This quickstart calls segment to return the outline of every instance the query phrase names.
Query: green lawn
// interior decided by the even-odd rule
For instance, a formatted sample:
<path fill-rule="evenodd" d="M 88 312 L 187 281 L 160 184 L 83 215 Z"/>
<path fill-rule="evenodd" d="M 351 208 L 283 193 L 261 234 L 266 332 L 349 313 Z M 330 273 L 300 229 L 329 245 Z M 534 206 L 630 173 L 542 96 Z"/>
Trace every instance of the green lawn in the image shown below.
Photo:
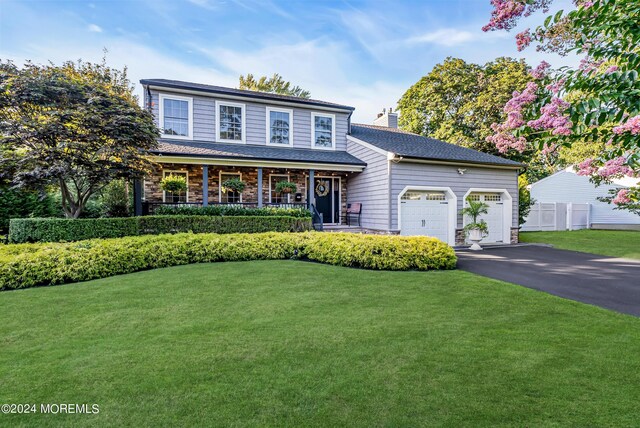
<path fill-rule="evenodd" d="M 0 426 L 21 424 L 32 426 L 88 425 L 103 426 L 406 426 L 428 425 L 467 426 L 632 426 L 640 421 L 640 319 L 620 314 L 459 271 L 423 272 L 367 271 L 294 261 L 264 261 L 191 265 L 162 269 L 76 284 L 0 293 L 0 403 L 98 403 L 101 411 L 96 415 L 0 415 Z"/>
<path fill-rule="evenodd" d="M 520 242 L 528 242 L 545 243 L 550 244 L 557 248 L 617 257 L 631 258 L 640 259 L 640 232 L 636 231 L 585 230 L 580 230 L 576 231 L 546 232 L 520 232 Z"/>

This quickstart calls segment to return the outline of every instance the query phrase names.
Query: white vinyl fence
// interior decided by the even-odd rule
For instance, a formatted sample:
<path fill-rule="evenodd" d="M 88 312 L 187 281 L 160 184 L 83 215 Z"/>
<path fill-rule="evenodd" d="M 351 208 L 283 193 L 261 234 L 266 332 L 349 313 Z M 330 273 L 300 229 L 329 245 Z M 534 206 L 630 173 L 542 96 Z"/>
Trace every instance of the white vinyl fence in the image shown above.
<path fill-rule="evenodd" d="M 565 203 L 535 203 L 531 208 L 531 210 L 524 224 L 521 228 L 521 231 L 556 231 L 586 229 L 590 228 L 590 218 L 591 204 Z"/>

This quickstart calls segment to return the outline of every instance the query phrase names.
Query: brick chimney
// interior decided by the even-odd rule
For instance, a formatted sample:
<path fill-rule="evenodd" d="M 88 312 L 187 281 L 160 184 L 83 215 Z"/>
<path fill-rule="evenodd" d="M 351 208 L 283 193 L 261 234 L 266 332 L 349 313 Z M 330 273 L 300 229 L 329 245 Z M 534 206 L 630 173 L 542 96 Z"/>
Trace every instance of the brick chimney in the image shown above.
<path fill-rule="evenodd" d="M 398 114 L 392 111 L 392 107 L 387 110 L 383 108 L 382 113 L 379 113 L 376 119 L 373 121 L 373 125 L 392 128 L 398 128 Z"/>

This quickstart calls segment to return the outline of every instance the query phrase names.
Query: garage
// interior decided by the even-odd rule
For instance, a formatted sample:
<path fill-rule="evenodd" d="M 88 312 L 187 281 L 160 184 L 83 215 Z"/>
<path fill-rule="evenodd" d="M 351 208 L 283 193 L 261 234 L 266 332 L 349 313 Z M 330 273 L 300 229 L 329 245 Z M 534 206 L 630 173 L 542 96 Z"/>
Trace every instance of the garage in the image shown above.
<path fill-rule="evenodd" d="M 455 217 L 455 207 L 456 203 L 455 196 L 449 189 L 425 189 L 409 188 L 401 194 L 399 199 L 400 213 L 400 235 L 421 235 L 434 237 L 444 242 L 451 244 L 454 239 Z"/>
<path fill-rule="evenodd" d="M 487 224 L 489 232 L 488 236 L 481 241 L 484 243 L 501 243 L 505 242 L 505 236 L 508 236 L 508 232 L 509 222 L 505 220 L 510 218 L 510 212 L 511 200 L 505 201 L 505 192 L 482 192 L 474 191 L 465 196 L 465 206 L 467 206 L 467 199 L 474 201 L 481 201 L 488 205 L 488 213 L 480 216 L 478 220 L 484 220 Z M 465 217 L 462 222 L 467 225 L 472 219 Z M 505 202 L 506 207 L 509 211 L 505 210 Z"/>

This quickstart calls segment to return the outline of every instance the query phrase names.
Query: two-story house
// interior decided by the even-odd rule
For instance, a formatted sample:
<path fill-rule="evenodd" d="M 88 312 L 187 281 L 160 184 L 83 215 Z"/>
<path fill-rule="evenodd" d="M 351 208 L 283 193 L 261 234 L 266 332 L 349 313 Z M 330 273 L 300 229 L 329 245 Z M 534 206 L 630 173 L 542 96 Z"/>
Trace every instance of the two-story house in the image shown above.
<path fill-rule="evenodd" d="M 466 220 L 459 213 L 467 197 L 487 202 L 491 207 L 485 216 L 491 232 L 484 242 L 517 242 L 518 210 L 517 174 L 522 165 L 509 160 L 399 130 L 395 113 L 389 111 L 378 116 L 373 125 L 351 124 L 353 107 L 322 101 L 201 84 L 161 79 L 146 79 L 141 81 L 144 88 L 144 104 L 153 113 L 162 134 L 153 158 L 161 167 L 154 176 L 145 178 L 143 196 L 147 206 L 164 203 L 223 204 L 240 204 L 248 206 L 312 206 L 321 214 L 325 225 L 343 224 L 348 204 L 361 203 L 361 227 L 374 232 L 434 236 L 452 245 L 464 242 L 463 225 Z M 183 175 L 189 188 L 186 194 L 174 195 L 160 190 L 159 181 L 168 174 Z M 222 182 L 236 176 L 247 185 L 241 193 L 225 189 Z M 279 181 L 290 181 L 297 185 L 296 193 L 277 193 L 276 186 Z"/>

